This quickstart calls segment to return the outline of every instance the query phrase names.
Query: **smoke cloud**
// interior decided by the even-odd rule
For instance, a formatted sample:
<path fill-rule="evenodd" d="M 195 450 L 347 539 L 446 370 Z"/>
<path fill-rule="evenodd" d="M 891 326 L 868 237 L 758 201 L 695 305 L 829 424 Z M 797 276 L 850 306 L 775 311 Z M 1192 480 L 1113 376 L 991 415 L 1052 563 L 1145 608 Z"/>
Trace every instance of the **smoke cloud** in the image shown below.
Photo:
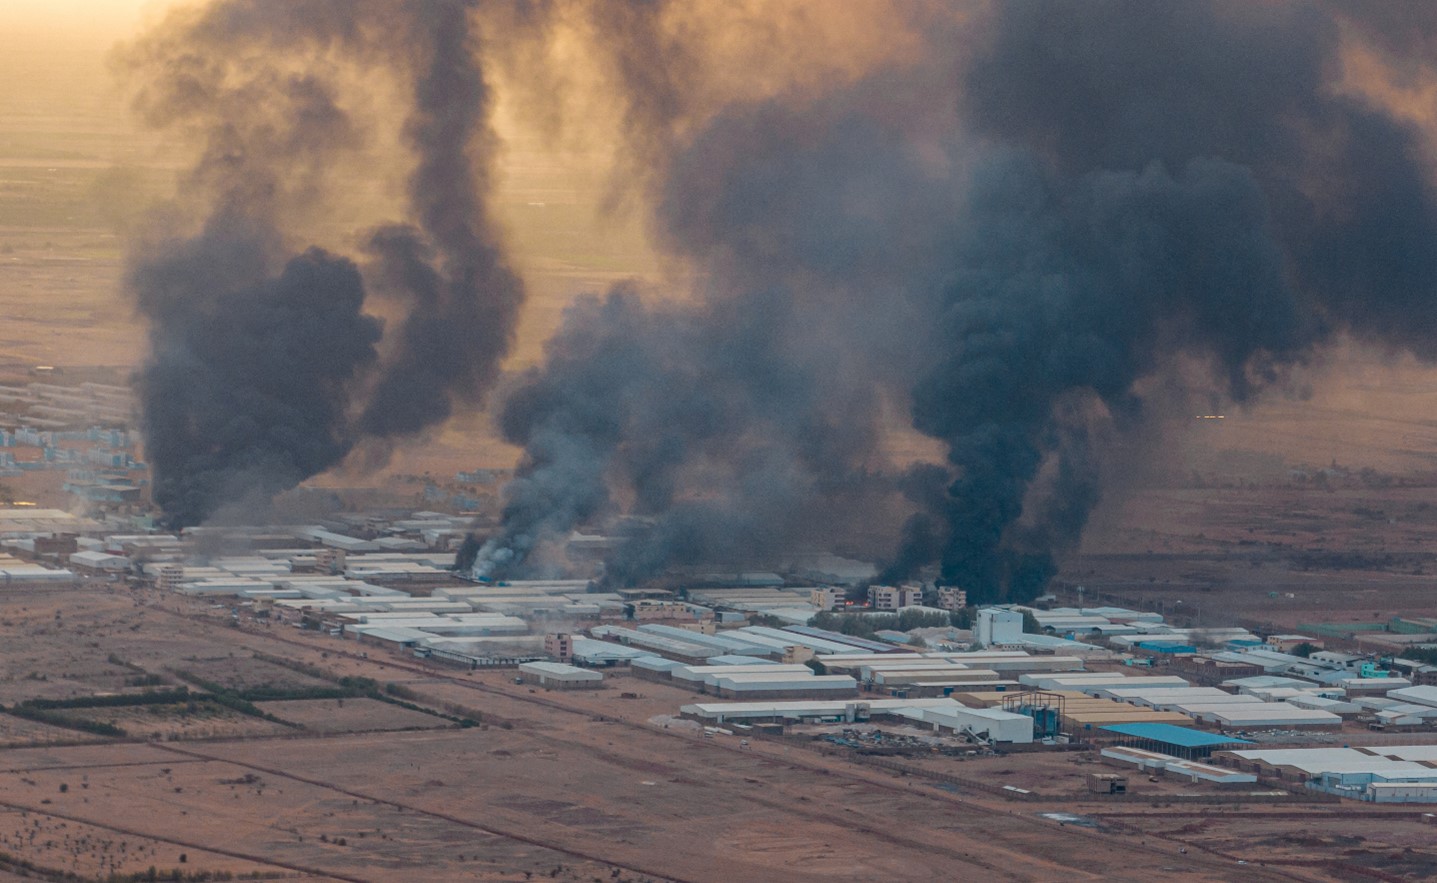
<path fill-rule="evenodd" d="M 518 572 L 539 543 L 606 512 L 644 512 L 650 523 L 607 563 L 611 580 L 638 581 L 676 563 L 756 558 L 795 539 L 793 526 L 815 510 L 834 510 L 857 483 L 885 514 L 897 499 L 911 513 L 883 574 L 897 580 L 935 565 L 942 581 L 966 586 L 976 600 L 1032 597 L 1056 571 L 1056 556 L 1075 545 L 1102 489 L 1096 445 L 1145 419 L 1142 383 L 1194 358 L 1209 367 L 1211 391 L 1236 402 L 1249 400 L 1340 332 L 1433 358 L 1437 213 L 1416 130 L 1385 109 L 1341 88 L 1345 32 L 1367 33 L 1389 57 L 1413 50 L 1390 20 L 1359 9 L 1218 2 L 1157 9 L 1132 3 L 1001 3 L 934 28 L 916 62 L 888 65 L 855 82 L 730 105 L 670 143 L 653 222 L 667 248 L 698 266 L 703 280 L 682 304 L 648 308 L 630 291 L 576 306 L 542 369 L 526 377 L 504 406 L 506 436 L 527 450 L 520 477 L 509 490 L 504 531 L 479 554 L 479 572 Z M 884 461 L 875 440 L 884 403 L 908 409 L 915 430 L 942 443 L 946 460 L 903 468 Z M 670 76 L 628 76 L 636 121 L 683 119 Z M 652 29 L 625 22 L 622 31 L 652 45 Z"/>
<path fill-rule="evenodd" d="M 616 100 L 615 203 L 636 197 L 648 209 L 653 241 L 693 273 L 684 286 L 626 284 L 574 301 L 540 366 L 512 380 L 499 411 L 503 436 L 524 451 L 498 533 L 472 552 L 476 574 L 503 576 L 547 568 L 551 547 L 580 525 L 628 518 L 605 575 L 612 582 L 638 582 L 676 564 L 773 562 L 790 549 L 841 546 L 881 559 L 888 580 L 932 573 L 981 600 L 1031 597 L 1050 579 L 1101 496 L 1103 448 L 1115 437 L 1133 438 L 1192 364 L 1204 365 L 1203 393 L 1247 403 L 1340 336 L 1437 359 L 1437 205 L 1421 133 L 1402 116 L 1350 84 L 1354 47 L 1406 80 L 1431 75 L 1424 56 L 1436 18 L 1417 6 L 1200 2 L 1156 8 L 1127 0 L 1001 3 L 969 8 L 864 4 L 856 20 L 891 23 L 893 51 L 876 51 L 872 27 L 831 28 L 832 5 L 790 5 L 774 17 L 702 4 L 555 2 L 493 10 L 468 2 L 226 0 L 171 22 L 130 53 L 144 83 L 139 107 L 154 126 L 196 133 L 204 145 L 188 186 L 203 208 L 195 222 L 138 250 L 132 280 L 153 329 L 153 359 L 140 378 L 160 502 L 179 524 L 206 518 L 234 488 L 282 489 L 367 447 L 377 451 L 444 421 L 458 403 L 482 403 L 510 346 L 524 292 L 492 216 L 496 93 L 482 61 L 498 50 L 509 80 L 564 84 L 552 63 L 578 52 Z M 376 114 L 366 87 L 378 75 L 403 95 L 397 140 L 413 158 L 399 215 L 368 226 L 355 259 L 313 249 L 305 227 L 323 209 L 334 162 L 364 152 Z M 718 62 L 744 58 L 719 42 L 718 22 L 731 22 L 754 45 L 820 32 L 785 82 L 771 59 L 747 81 Z M 941 453 L 922 463 L 890 456 L 893 413 Z M 366 314 L 366 289 L 400 317 L 384 328 Z"/>
<path fill-rule="evenodd" d="M 369 242 L 390 285 L 412 297 L 412 311 L 397 331 L 398 343 L 359 420 L 359 431 L 378 438 L 412 434 L 449 418 L 455 397 L 477 402 L 496 380 L 500 359 L 508 350 L 525 292 L 503 256 L 500 235 L 485 203 L 497 140 L 485 126 L 492 102 L 482 72 L 475 64 L 478 48 L 471 26 L 472 3 L 405 4 L 417 18 L 417 44 L 425 50 L 413 59 L 414 107 L 403 134 L 418 159 L 408 187 L 418 228 L 385 228 Z"/>
<path fill-rule="evenodd" d="M 141 86 L 136 105 L 150 126 L 197 137 L 200 155 L 182 190 L 197 207 L 195 221 L 174 220 L 135 248 L 130 283 L 151 326 L 151 357 L 138 377 L 157 502 L 174 525 L 199 523 L 242 493 L 260 500 L 338 464 L 356 444 L 368 443 L 372 459 L 383 456 L 391 439 L 420 432 L 447 419 L 456 400 L 479 401 L 493 383 L 511 340 L 524 288 L 505 262 L 500 235 L 486 207 L 497 139 L 488 124 L 492 102 L 480 63 L 478 4 L 465 0 L 407 3 L 396 0 L 228 0 L 176 15 L 124 53 L 122 61 Z M 331 166 L 360 150 L 381 109 L 366 105 L 366 91 L 377 70 L 406 97 L 401 141 L 413 155 L 406 219 L 380 226 L 364 244 L 370 286 L 401 307 L 402 319 L 389 331 L 363 312 L 366 288 L 353 262 L 301 244 L 335 184 L 327 178 Z"/>

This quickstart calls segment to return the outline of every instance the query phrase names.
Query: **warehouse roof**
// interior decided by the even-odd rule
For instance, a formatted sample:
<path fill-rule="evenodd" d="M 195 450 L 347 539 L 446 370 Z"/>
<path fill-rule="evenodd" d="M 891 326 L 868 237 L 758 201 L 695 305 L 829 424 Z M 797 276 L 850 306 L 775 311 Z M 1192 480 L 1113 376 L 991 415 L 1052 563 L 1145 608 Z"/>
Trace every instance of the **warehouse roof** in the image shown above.
<path fill-rule="evenodd" d="M 601 674 L 590 670 L 566 664 L 553 662 L 535 661 L 520 664 L 519 669 L 522 673 L 536 674 L 557 677 L 575 678 L 585 680 L 597 680 L 602 678 Z"/>
<path fill-rule="evenodd" d="M 1102 726 L 1102 729 L 1123 735 L 1175 745 L 1186 748 L 1216 747 L 1220 745 L 1241 744 L 1252 744 L 1247 740 L 1211 734 L 1184 727 L 1160 723 L 1128 723 Z"/>

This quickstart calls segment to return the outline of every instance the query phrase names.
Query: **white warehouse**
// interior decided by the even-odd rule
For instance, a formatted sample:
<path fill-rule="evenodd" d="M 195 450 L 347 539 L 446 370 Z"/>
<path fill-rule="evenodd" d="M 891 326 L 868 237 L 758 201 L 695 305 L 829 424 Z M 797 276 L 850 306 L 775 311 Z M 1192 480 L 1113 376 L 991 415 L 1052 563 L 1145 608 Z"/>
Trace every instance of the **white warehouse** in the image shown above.
<path fill-rule="evenodd" d="M 527 662 L 519 665 L 520 678 L 525 683 L 534 683 L 546 689 L 568 690 L 575 689 L 593 689 L 601 686 L 604 676 L 599 672 L 570 665 L 550 662 Z"/>

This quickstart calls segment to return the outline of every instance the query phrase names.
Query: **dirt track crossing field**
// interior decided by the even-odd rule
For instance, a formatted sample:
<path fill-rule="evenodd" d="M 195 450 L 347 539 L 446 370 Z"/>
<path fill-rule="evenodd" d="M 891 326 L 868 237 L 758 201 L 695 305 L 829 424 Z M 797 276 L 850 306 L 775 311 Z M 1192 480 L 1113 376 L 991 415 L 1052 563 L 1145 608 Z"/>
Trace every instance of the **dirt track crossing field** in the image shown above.
<path fill-rule="evenodd" d="M 162 596 L 79 590 L 6 596 L 0 603 L 10 622 L 53 621 L 53 608 L 64 607 L 63 626 L 44 635 L 72 690 L 113 675 L 91 661 L 112 655 L 150 671 L 161 658 L 176 668 L 222 658 L 239 672 L 258 654 L 403 686 L 431 707 L 477 711 L 483 724 L 465 730 L 444 719 L 379 704 L 374 718 L 356 713 L 373 700 L 345 700 L 344 715 L 319 727 L 258 736 L 16 747 L 0 752 L 0 790 L 8 807 L 50 825 L 86 825 L 141 852 L 164 870 L 184 851 L 190 871 L 232 869 L 234 863 L 254 862 L 273 874 L 384 882 L 422 868 L 424 880 L 610 879 L 629 880 L 867 880 L 971 878 L 1018 881 L 1180 879 L 1327 880 L 1355 878 L 1337 864 L 1260 865 L 1291 860 L 1294 846 L 1277 840 L 1246 850 L 1227 833 L 1249 823 L 1237 815 L 1185 834 L 1189 819 L 1141 804 L 1107 805 L 1020 803 L 963 791 L 778 742 L 696 738 L 692 729 L 651 724 L 691 694 L 618 675 L 612 688 L 587 694 L 531 692 L 500 672 L 462 673 L 280 626 L 229 627 L 205 605 Z M 1388 845 L 1375 833 L 1359 846 L 1379 859 L 1352 865 L 1376 880 Z M 50 695 L 57 686 L 20 677 L 2 686 L 18 698 L 28 690 Z M 1334 806 L 1302 811 L 1309 829 L 1334 824 Z M 1039 816 L 1054 809 L 1088 816 L 1083 824 L 1068 824 Z M 1331 843 L 1323 858 L 1334 862 L 1355 848 L 1351 840 Z M 1371 823 L 1421 835 L 1413 817 Z M 78 650 L 69 628 L 87 635 Z"/>

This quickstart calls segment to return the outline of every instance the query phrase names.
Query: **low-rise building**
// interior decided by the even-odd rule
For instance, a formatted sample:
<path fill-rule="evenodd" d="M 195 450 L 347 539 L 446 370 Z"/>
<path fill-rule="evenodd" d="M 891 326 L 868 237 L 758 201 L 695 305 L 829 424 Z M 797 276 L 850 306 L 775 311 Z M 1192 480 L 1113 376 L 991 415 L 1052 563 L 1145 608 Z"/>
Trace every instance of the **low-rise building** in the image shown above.
<path fill-rule="evenodd" d="M 564 632 L 545 635 L 544 649 L 545 653 L 562 663 L 568 663 L 572 661 L 574 653 L 574 648 L 572 636 Z"/>
<path fill-rule="evenodd" d="M 128 572 L 131 568 L 131 563 L 128 558 L 99 551 L 80 551 L 69 554 L 68 559 L 71 566 L 81 572 L 100 574 L 115 574 Z"/>
<path fill-rule="evenodd" d="M 1283 653 L 1290 653 L 1297 647 L 1304 644 L 1320 649 L 1324 646 L 1322 640 L 1298 634 L 1277 634 L 1266 636 L 1265 643 L 1268 649 Z"/>
<path fill-rule="evenodd" d="M 527 662 L 519 665 L 520 679 L 525 683 L 532 683 L 548 689 L 558 690 L 591 689 L 600 688 L 604 676 L 599 672 L 560 663 L 546 662 Z"/>
<path fill-rule="evenodd" d="M 810 590 L 810 603 L 820 611 L 829 611 L 842 604 L 846 596 L 844 591 L 840 588 L 831 586 L 815 587 Z"/>
<path fill-rule="evenodd" d="M 875 585 L 869 587 L 869 597 L 871 606 L 876 610 L 895 611 L 907 607 L 922 604 L 922 591 L 921 586 L 911 585 L 889 586 Z"/>
<path fill-rule="evenodd" d="M 983 608 L 978 611 L 978 619 L 975 634 L 977 641 L 985 646 L 996 646 L 1013 645 L 1021 642 L 1023 631 L 1023 618 L 1021 612 L 1015 610 L 1000 608 Z"/>
<path fill-rule="evenodd" d="M 942 586 L 937 589 L 937 607 L 951 611 L 961 610 L 967 606 L 966 590 L 955 586 Z"/>

